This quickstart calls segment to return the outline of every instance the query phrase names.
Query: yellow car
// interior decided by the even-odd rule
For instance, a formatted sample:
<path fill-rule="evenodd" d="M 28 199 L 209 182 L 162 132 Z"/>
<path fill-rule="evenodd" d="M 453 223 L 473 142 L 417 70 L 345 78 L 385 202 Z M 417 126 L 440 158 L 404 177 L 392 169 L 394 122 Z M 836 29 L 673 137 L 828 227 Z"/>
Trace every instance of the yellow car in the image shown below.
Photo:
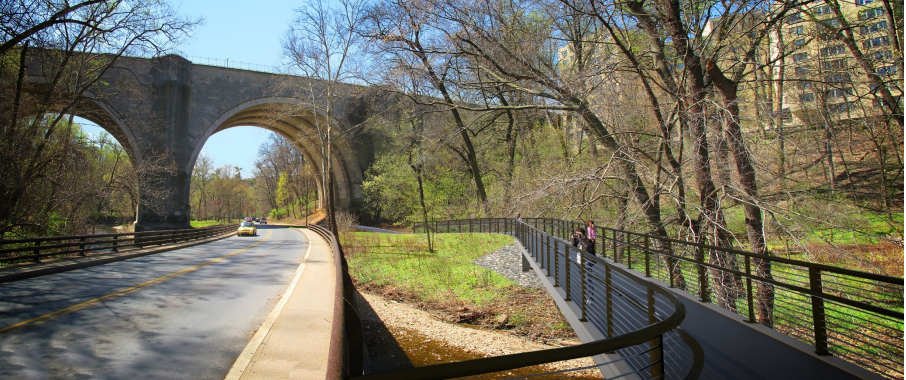
<path fill-rule="evenodd" d="M 238 236 L 247 235 L 253 236 L 257 236 L 257 228 L 253 222 L 242 222 L 239 227 L 237 233 Z"/>

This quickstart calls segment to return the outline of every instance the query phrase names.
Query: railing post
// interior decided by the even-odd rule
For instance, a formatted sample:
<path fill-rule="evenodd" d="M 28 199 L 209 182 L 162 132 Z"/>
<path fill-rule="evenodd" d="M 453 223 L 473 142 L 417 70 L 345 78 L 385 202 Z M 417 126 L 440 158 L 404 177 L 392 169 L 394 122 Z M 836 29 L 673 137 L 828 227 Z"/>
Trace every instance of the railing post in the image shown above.
<path fill-rule="evenodd" d="M 625 247 L 627 259 L 627 265 L 629 269 L 632 269 L 631 247 L 630 245 L 631 241 L 631 235 L 627 233 L 624 233 L 625 239 L 626 239 L 625 244 L 626 242 Z"/>
<path fill-rule="evenodd" d="M 581 253 L 577 253 L 577 261 L 579 262 L 581 282 L 581 302 L 580 304 L 582 313 L 580 321 L 587 322 L 587 296 L 586 292 L 587 280 L 586 266 L 584 264 L 581 259 Z M 566 247 L 568 252 L 571 248 Z"/>
<path fill-rule="evenodd" d="M 613 337 L 614 333 L 613 328 L 612 298 L 613 292 L 612 293 L 611 269 L 610 265 L 605 265 L 605 278 L 606 308 L 607 330 L 607 337 Z"/>
<path fill-rule="evenodd" d="M 472 233 L 473 231 L 473 221 L 470 217 L 469 222 L 469 233 Z"/>
<path fill-rule="evenodd" d="M 553 257 L 554 265 L 554 269 L 555 287 L 560 287 L 559 278 L 559 259 L 557 249 L 556 240 L 553 240 L 553 249 L 551 253 Z M 552 237 L 549 233 L 546 236 L 548 243 L 548 248 L 550 251 L 551 245 Z"/>
<path fill-rule="evenodd" d="M 613 256 L 613 260 L 615 263 L 619 263 L 618 253 L 618 249 L 617 244 L 618 244 L 617 235 L 617 231 L 618 230 L 614 229 L 612 234 L 613 238 L 612 240 Z"/>
<path fill-rule="evenodd" d="M 600 237 L 600 244 L 599 244 L 601 252 L 601 257 L 605 259 L 607 258 L 607 242 L 606 229 L 602 228 L 602 229 Z"/>
<path fill-rule="evenodd" d="M 703 250 L 701 256 L 701 261 L 699 265 L 699 283 L 700 289 L 699 289 L 701 301 L 704 302 L 710 302 L 710 296 L 708 288 L 709 283 L 707 270 L 704 265 L 706 259 L 705 258 Z"/>
<path fill-rule="evenodd" d="M 565 274 L 565 284 L 566 296 L 565 301 L 571 301 L 570 290 L 571 289 L 570 284 L 570 269 L 571 265 L 570 264 L 569 253 L 567 245 L 564 245 L 564 252 Z M 555 248 L 558 243 L 555 239 Z"/>
<path fill-rule="evenodd" d="M 113 236 L 113 240 L 111 250 L 114 252 L 118 252 L 118 235 L 114 235 L 116 236 Z"/>
<path fill-rule="evenodd" d="M 674 288 L 675 286 L 674 282 L 673 269 L 670 264 L 674 262 L 678 263 L 680 261 L 674 259 L 673 250 L 673 244 L 668 241 L 664 244 L 667 246 L 667 257 L 664 257 L 664 262 L 667 269 L 667 275 L 669 279 L 670 288 Z"/>
<path fill-rule="evenodd" d="M 650 374 L 652 379 L 662 378 L 664 374 L 663 347 L 663 336 L 660 335 L 649 342 L 650 352 L 651 373 Z M 656 323 L 656 316 L 654 291 L 649 287 L 647 290 L 649 325 Z"/>
<path fill-rule="evenodd" d="M 40 249 L 41 241 L 35 241 L 34 243 L 34 247 L 35 247 L 33 251 L 34 255 L 35 255 L 34 260 L 36 263 L 40 263 L 41 261 L 39 256 L 37 255 L 40 255 Z"/>
<path fill-rule="evenodd" d="M 85 244 L 84 244 L 86 240 L 83 236 L 81 239 L 80 237 L 79 254 L 81 256 L 86 256 L 85 248 Z"/>
<path fill-rule="evenodd" d="M 747 295 L 748 314 L 749 318 L 747 322 L 752 323 L 756 322 L 754 311 L 753 288 L 752 284 L 751 271 L 751 257 L 745 254 L 745 269 L 746 273 Z"/>
<path fill-rule="evenodd" d="M 550 277 L 551 275 L 551 255 L 548 249 L 548 245 L 545 243 L 543 235 L 540 235 L 540 230 L 535 232 L 539 235 L 540 242 L 539 247 L 543 253 L 546 258 L 547 264 L 547 276 Z M 556 279 L 555 280 L 555 286 L 557 286 Z"/>
<path fill-rule="evenodd" d="M 817 355 L 824 356 L 830 355 L 828 348 L 826 320 L 824 302 L 823 298 L 813 295 L 811 297 L 815 346 Z M 815 293 L 823 293 L 822 288 L 822 283 L 820 270 L 814 267 L 809 267 L 809 280 L 810 290 Z"/>
<path fill-rule="evenodd" d="M 644 248 L 645 270 L 645 276 L 647 277 L 651 277 L 650 270 L 650 254 L 649 237 L 646 235 L 644 238 Z"/>

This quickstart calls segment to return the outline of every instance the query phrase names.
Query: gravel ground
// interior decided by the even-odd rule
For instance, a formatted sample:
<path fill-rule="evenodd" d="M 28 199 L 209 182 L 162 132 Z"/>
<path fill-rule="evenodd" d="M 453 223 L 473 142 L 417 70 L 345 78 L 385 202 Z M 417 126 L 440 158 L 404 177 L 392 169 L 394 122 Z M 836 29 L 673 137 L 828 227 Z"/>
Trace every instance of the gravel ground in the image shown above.
<path fill-rule="evenodd" d="M 494 271 L 512 280 L 521 286 L 533 288 L 543 289 L 544 287 L 537 275 L 533 270 L 522 272 L 522 254 L 520 249 L 515 242 L 474 261 L 474 264 Z"/>
<path fill-rule="evenodd" d="M 557 346 L 545 345 L 505 333 L 495 331 L 470 328 L 443 322 L 426 312 L 409 305 L 388 300 L 377 295 L 366 293 L 361 293 L 363 300 L 371 306 L 375 314 L 362 313 L 363 322 L 367 325 L 377 323 L 383 324 L 396 336 L 395 330 L 404 330 L 415 331 L 431 339 L 463 350 L 469 353 L 475 353 L 486 357 L 556 348 Z M 552 371 L 594 365 L 593 361 L 588 357 L 574 360 L 552 363 L 544 365 L 548 371 Z M 600 373 L 596 370 L 586 370 L 557 375 L 559 376 L 578 376 L 584 378 L 600 378 Z"/>

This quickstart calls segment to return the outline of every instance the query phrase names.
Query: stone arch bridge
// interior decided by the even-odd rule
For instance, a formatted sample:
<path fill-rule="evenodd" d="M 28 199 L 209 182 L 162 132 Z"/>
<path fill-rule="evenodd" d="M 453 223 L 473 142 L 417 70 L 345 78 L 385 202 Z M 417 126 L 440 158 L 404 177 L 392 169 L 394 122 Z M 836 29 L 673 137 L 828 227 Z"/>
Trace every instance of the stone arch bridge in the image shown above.
<path fill-rule="evenodd" d="M 329 123 L 335 144 L 331 155 L 337 205 L 341 208 L 356 208 L 362 198 L 362 172 L 374 155 L 369 138 L 356 138 L 355 128 L 367 119 L 370 113 L 369 88 L 343 85 L 337 93 L 357 95 L 337 96 L 331 118 L 315 105 L 325 103 L 323 82 L 308 78 L 195 64 L 175 54 L 150 59 L 124 57 L 118 59 L 95 86 L 80 98 L 72 113 L 96 123 L 114 136 L 128 153 L 135 164 L 151 157 L 176 169 L 162 174 L 139 176 L 140 193 L 151 186 L 170 189 L 167 195 L 150 206 L 144 201 L 137 210 L 136 231 L 188 228 L 190 211 L 189 189 L 194 165 L 207 139 L 216 132 L 236 126 L 256 126 L 273 131 L 289 139 L 314 166 L 318 179 L 323 172 L 319 130 L 324 131 Z M 28 83 L 38 90 L 44 82 L 40 59 L 33 59 L 27 65 Z M 245 149 L 258 149 L 255 145 Z"/>

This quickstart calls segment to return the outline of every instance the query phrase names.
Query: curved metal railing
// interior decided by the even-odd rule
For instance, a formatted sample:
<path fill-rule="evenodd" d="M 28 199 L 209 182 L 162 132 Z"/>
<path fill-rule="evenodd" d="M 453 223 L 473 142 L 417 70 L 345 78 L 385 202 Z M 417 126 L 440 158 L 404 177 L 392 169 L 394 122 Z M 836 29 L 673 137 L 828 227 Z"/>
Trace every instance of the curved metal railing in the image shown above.
<path fill-rule="evenodd" d="M 813 345 L 818 355 L 834 355 L 889 378 L 901 378 L 903 371 L 904 342 L 903 337 L 904 320 L 903 305 L 904 279 L 796 260 L 629 231 L 598 227 L 597 242 L 599 254 L 629 268 L 635 268 L 700 298 L 748 318 L 748 322 L 759 322 L 803 342 Z M 579 228 L 585 228 L 584 223 L 548 218 L 526 218 L 525 222 L 556 236 L 566 238 Z"/>
<path fill-rule="evenodd" d="M 622 359 L 603 364 L 622 364 L 626 369 L 622 375 L 635 375 L 640 378 L 696 379 L 703 368 L 703 353 L 698 343 L 678 328 L 685 316 L 685 307 L 672 292 L 609 263 L 575 248 L 566 242 L 528 224 L 511 219 L 498 219 L 434 222 L 431 227 L 436 232 L 486 232 L 511 234 L 517 238 L 542 269 L 546 269 L 555 286 L 565 289 L 565 301 L 575 301 L 581 309 L 583 321 L 590 321 L 604 334 L 604 339 L 576 346 L 435 365 L 363 376 L 359 379 L 439 379 L 483 374 L 554 362 L 617 352 Z M 415 225 L 414 230 L 424 229 L 424 225 Z"/>

